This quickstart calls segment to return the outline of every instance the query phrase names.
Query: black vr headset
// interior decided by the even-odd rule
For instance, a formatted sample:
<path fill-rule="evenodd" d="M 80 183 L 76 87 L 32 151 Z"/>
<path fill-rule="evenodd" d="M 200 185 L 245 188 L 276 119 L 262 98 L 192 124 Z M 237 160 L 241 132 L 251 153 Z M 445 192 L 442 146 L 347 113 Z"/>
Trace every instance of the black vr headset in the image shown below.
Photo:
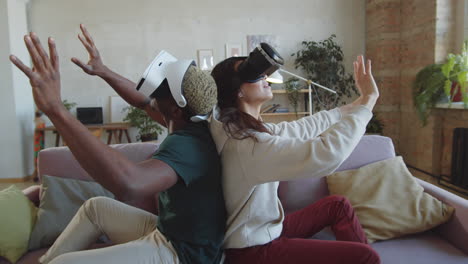
<path fill-rule="evenodd" d="M 280 66 L 284 64 L 284 60 L 275 49 L 266 43 L 260 43 L 260 45 L 253 50 L 249 55 L 246 60 L 241 63 L 238 68 L 239 75 L 242 81 L 253 83 L 258 81 L 262 79 L 266 76 L 269 76 L 280 68 Z"/>

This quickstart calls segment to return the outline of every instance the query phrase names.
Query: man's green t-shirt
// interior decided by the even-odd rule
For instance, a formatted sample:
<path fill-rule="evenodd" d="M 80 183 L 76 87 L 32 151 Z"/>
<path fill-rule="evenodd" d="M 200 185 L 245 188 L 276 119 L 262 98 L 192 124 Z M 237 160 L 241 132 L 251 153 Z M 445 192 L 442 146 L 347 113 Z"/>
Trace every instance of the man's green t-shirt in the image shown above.
<path fill-rule="evenodd" d="M 169 239 L 176 250 L 181 263 L 219 263 L 222 255 L 222 243 L 224 238 L 226 219 L 226 214 L 221 182 L 221 162 L 214 142 L 209 131 L 208 123 L 205 121 L 197 123 L 191 123 L 184 128 L 172 133 L 163 141 L 158 150 L 154 153 L 153 158 L 160 160 L 171 166 L 180 178 L 175 185 L 159 194 L 159 208 L 158 229 Z"/>

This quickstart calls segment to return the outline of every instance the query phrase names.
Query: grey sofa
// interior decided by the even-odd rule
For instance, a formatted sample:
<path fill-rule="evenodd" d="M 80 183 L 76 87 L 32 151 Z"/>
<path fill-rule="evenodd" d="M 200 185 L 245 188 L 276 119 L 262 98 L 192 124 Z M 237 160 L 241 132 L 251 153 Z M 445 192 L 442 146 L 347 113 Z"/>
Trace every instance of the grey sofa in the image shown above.
<path fill-rule="evenodd" d="M 468 200 L 444 190 L 427 182 L 417 179 L 426 192 L 452 206 L 456 209 L 454 216 L 450 221 L 432 230 L 423 233 L 411 235 L 391 240 L 377 242 L 370 245 L 379 253 L 383 264 L 460 264 L 468 264 Z M 279 194 L 286 212 L 289 213 L 304 207 L 313 202 L 329 194 L 325 177 L 320 179 L 306 179 L 280 183 Z M 390 138 L 379 136 L 364 136 L 349 158 L 343 163 L 337 171 L 356 169 L 371 163 L 395 157 L 394 146 Z M 326 229 L 312 238 L 318 239 L 333 240 L 334 237 L 330 230 Z"/>
<path fill-rule="evenodd" d="M 383 264 L 398 264 L 403 263 L 420 264 L 468 264 L 468 201 L 428 183 L 418 180 L 428 194 L 432 195 L 456 208 L 455 215 L 449 222 L 429 231 L 392 240 L 375 243 L 371 245 L 380 254 Z M 319 179 L 307 179 L 280 183 L 279 195 L 287 213 L 300 209 L 328 194 L 326 178 Z M 39 158 L 39 175 L 50 175 L 87 180 L 92 180 L 85 171 L 81 168 L 66 147 L 47 149 L 41 152 Z M 395 156 L 394 146 L 390 138 L 378 136 L 364 136 L 359 144 L 351 155 L 341 166 L 339 170 L 355 169 L 370 163 L 390 158 Z M 149 158 L 158 146 L 153 143 L 134 143 L 117 145 L 112 146 L 134 161 L 140 161 Z M 18 264 L 37 263 L 38 258 L 47 250 L 42 249 L 32 252 L 28 252 L 19 260 Z M 39 186 L 33 186 L 23 191 L 34 203 L 39 204 Z M 326 229 L 313 237 L 317 239 L 334 239 L 330 231 Z M 7 263 L 4 259 L 0 259 L 0 264 Z"/>

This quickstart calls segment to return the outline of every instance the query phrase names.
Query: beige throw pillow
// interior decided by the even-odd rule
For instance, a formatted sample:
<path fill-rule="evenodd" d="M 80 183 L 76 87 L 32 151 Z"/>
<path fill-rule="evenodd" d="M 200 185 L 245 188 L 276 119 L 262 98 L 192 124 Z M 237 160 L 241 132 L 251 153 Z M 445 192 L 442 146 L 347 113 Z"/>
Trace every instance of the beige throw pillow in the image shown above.
<path fill-rule="evenodd" d="M 82 204 L 87 200 L 93 197 L 102 196 L 113 198 L 115 196 L 96 182 L 84 181 L 75 179 L 42 175 L 42 182 L 41 199 L 37 217 L 37 221 L 30 237 L 28 249 L 31 250 L 48 247 L 52 245 L 56 239 L 65 228 L 74 216 Z"/>
<path fill-rule="evenodd" d="M 409 234 L 421 232 L 430 229 L 447 221 L 453 213 L 454 209 L 424 192 L 422 188 L 408 170 L 403 161 L 402 157 L 396 157 L 368 165 L 355 170 L 344 171 L 335 173 L 327 177 L 328 186 L 331 194 L 346 196 L 352 204 L 370 243 L 376 241 L 389 239 Z"/>

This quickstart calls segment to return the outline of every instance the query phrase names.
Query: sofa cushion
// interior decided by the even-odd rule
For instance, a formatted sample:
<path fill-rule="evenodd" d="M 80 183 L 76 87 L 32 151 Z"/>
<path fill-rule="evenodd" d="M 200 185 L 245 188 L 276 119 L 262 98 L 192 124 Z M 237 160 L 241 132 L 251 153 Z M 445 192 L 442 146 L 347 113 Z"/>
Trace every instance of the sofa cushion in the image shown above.
<path fill-rule="evenodd" d="M 356 170 L 351 170 L 335 173 L 327 177 L 328 185 L 331 194 L 345 196 L 350 200 L 370 242 L 389 239 L 409 234 L 421 232 L 430 229 L 447 221 L 452 216 L 454 209 L 424 192 L 423 188 L 409 172 L 401 157 L 396 157 L 368 165 Z"/>
<path fill-rule="evenodd" d="M 65 228 L 83 203 L 90 198 L 98 196 L 114 197 L 114 195 L 95 182 L 84 181 L 43 175 L 42 182 L 41 199 L 38 214 L 38 218 L 29 242 L 29 250 L 47 247 L 51 245 Z"/>
<path fill-rule="evenodd" d="M 408 263 L 415 264 L 464 264 L 468 263 L 468 255 L 466 255 L 438 235 L 432 232 L 423 233 L 412 235 L 390 240 L 373 243 L 371 246 L 377 251 L 381 258 L 382 263 L 397 264 L 404 264 Z"/>
<path fill-rule="evenodd" d="M 314 178 L 303 179 L 286 182 L 281 182 L 279 188 L 279 196 L 286 213 L 290 213 L 297 210 L 301 209 L 323 197 L 329 194 L 327 186 L 326 177 Z M 387 137 L 371 135 L 373 136 L 364 136 L 350 155 L 336 171 L 340 171 L 354 169 L 364 166 L 371 163 L 395 157 L 395 150 L 391 139 Z"/>
<path fill-rule="evenodd" d="M 381 259 L 382 263 L 389 264 L 442 264 L 455 264 L 468 263 L 468 256 L 445 240 L 445 239 L 435 232 L 427 231 L 427 232 L 410 235 L 395 239 L 377 242 L 370 244 L 378 253 Z M 337 240 L 329 227 L 314 235 L 311 239 L 328 240 Z"/>
<path fill-rule="evenodd" d="M 27 251 L 29 238 L 36 218 L 36 208 L 22 192 L 16 186 L 12 185 L 7 189 L 0 191 L 0 255 L 14 263 Z"/>
<path fill-rule="evenodd" d="M 56 147 L 42 150 L 39 154 L 38 173 L 40 178 L 44 175 L 53 175 L 59 177 L 71 178 L 75 179 L 92 181 L 93 180 L 85 170 L 79 164 L 68 147 Z M 149 142 L 145 142 L 143 143 L 119 144 L 109 146 L 111 147 L 124 155 L 131 161 L 138 162 L 151 158 L 152 154 L 156 151 L 159 145 L 157 143 Z"/>

